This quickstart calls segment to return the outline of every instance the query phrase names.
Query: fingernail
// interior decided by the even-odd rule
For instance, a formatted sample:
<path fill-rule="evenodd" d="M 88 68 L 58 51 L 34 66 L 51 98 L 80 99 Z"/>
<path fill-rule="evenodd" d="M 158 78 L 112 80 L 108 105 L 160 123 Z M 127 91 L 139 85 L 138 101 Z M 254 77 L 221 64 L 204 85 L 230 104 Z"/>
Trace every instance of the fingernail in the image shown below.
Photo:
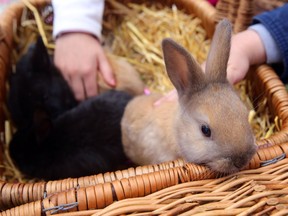
<path fill-rule="evenodd" d="M 110 82 L 111 85 L 114 86 L 116 85 L 116 81 L 113 79 L 111 79 Z"/>

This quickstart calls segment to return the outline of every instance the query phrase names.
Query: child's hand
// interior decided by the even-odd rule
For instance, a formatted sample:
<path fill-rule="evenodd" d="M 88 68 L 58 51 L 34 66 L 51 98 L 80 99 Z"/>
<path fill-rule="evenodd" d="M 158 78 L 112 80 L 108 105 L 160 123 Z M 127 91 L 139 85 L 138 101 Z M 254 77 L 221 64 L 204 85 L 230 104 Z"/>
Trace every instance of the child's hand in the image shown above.
<path fill-rule="evenodd" d="M 100 43 L 96 38 L 89 34 L 83 33 L 67 33 L 57 38 L 56 43 L 55 54 L 54 58 L 55 64 L 59 69 L 73 91 L 76 99 L 80 101 L 92 96 L 97 95 L 97 73 L 99 72 L 107 83 L 108 85 L 113 86 L 115 85 L 114 75 L 113 75 L 111 67 L 107 59 L 103 49 Z"/>
<path fill-rule="evenodd" d="M 227 72 L 227 78 L 229 82 L 233 84 L 238 82 L 243 79 L 246 75 L 251 65 L 261 64 L 266 62 L 266 53 L 265 48 L 258 34 L 253 30 L 248 30 L 235 34 L 232 38 L 230 56 L 228 61 Z"/>
<path fill-rule="evenodd" d="M 242 32 L 236 34 L 232 36 L 231 43 L 231 47 L 230 54 L 227 67 L 227 78 L 230 83 L 234 84 L 242 80 L 246 75 L 251 65 L 261 64 L 266 62 L 266 54 L 265 49 L 260 37 L 258 35 L 254 30 L 249 30 L 249 29 Z M 204 72 L 205 68 L 206 61 L 201 66 Z"/>

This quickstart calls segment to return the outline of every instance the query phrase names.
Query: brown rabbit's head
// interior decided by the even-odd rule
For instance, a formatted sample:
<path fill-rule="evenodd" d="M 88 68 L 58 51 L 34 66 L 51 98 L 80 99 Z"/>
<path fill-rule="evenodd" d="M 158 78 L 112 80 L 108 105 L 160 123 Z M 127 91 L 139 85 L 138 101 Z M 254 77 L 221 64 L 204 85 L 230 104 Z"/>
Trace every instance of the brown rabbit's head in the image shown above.
<path fill-rule="evenodd" d="M 167 72 L 173 84 L 176 88 L 179 96 L 179 110 L 175 124 L 176 136 L 181 153 L 186 160 L 194 163 L 207 165 L 214 171 L 222 173 L 230 173 L 238 171 L 242 168 L 249 162 L 256 151 L 255 139 L 251 128 L 248 122 L 248 111 L 233 88 L 226 79 L 226 71 L 228 59 L 230 51 L 231 25 L 229 21 L 223 20 L 217 26 L 208 56 L 204 73 L 199 65 L 189 53 L 182 47 L 170 39 L 164 39 L 162 44 L 165 64 Z"/>

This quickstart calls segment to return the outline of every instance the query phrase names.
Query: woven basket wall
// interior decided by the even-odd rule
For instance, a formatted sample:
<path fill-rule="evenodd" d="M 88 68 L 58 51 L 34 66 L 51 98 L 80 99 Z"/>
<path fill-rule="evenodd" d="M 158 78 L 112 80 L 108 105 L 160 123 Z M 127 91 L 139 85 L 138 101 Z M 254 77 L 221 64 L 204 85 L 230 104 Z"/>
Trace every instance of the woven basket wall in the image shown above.
<path fill-rule="evenodd" d="M 287 132 L 288 110 L 288 97 L 285 87 L 273 70 L 265 65 L 251 69 L 247 77 L 252 83 L 253 101 L 257 102 L 262 97 L 267 97 L 269 109 L 273 117 L 278 116 L 282 122 L 281 131 L 266 139 L 258 140 L 259 150 L 244 171 L 222 178 L 217 178 L 204 167 L 186 163 L 181 160 L 155 165 L 133 168 L 112 173 L 108 173 L 74 179 L 67 179 L 56 181 L 29 183 L 12 183 L 0 181 L 0 209 L 4 210 L 0 215 L 23 215 L 27 216 L 54 215 L 121 215 L 125 214 L 138 215 L 249 215 L 267 215 L 288 215 L 288 162 L 285 158 L 288 153 L 288 136 Z M 0 18 L 0 132 L 4 134 L 5 108 L 5 81 L 11 66 L 10 54 L 13 47 L 12 24 L 15 19 L 19 21 L 24 5 L 20 3 L 16 3 L 6 10 Z M 179 0 L 177 1 L 158 1 L 167 4 L 175 3 L 179 8 L 184 8 L 187 13 L 193 13 L 201 19 L 210 38 L 213 34 L 219 9 L 215 9 L 204 0 Z M 30 1 L 34 6 L 48 4 L 49 1 L 39 0 Z M 230 8 L 231 3 L 227 1 L 227 8 Z M 235 17 L 234 31 L 237 22 Z M 241 0 L 239 5 L 247 1 Z M 4 144 L 0 143 L 1 149 Z"/>
<path fill-rule="evenodd" d="M 239 32 L 244 30 L 250 25 L 253 16 L 258 14 L 262 12 L 272 10 L 283 5 L 283 4 L 288 2 L 287 0 L 242 0 L 238 1 L 230 0 L 219 0 L 216 6 L 217 9 L 215 17 L 215 20 L 219 21 L 221 19 L 225 17 L 229 19 L 233 24 L 234 22 L 234 32 Z"/>

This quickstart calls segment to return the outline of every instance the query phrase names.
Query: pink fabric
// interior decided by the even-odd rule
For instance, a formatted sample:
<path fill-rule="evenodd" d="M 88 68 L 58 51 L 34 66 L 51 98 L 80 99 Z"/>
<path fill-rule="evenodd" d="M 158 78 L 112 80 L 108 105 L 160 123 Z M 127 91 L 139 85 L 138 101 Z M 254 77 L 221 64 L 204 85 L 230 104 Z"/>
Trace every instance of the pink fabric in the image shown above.
<path fill-rule="evenodd" d="M 218 1 L 219 0 L 208 0 L 208 2 L 212 4 L 214 7 Z"/>

